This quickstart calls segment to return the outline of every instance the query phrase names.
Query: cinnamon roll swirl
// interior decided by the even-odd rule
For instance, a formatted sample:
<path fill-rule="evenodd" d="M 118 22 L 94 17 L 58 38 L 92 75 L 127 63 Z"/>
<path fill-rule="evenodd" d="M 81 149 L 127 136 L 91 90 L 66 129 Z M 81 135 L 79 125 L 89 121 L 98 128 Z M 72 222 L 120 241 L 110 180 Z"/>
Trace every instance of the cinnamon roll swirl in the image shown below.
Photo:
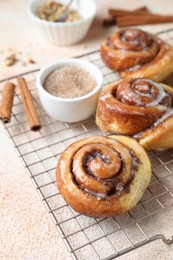
<path fill-rule="evenodd" d="M 156 36 L 135 28 L 131 28 L 127 29 L 122 29 L 116 32 L 105 41 L 101 46 L 101 56 L 106 65 L 112 69 L 119 71 L 122 78 L 149 78 L 158 82 L 162 81 L 164 79 L 170 75 L 173 71 L 173 48 L 168 44 Z"/>
<path fill-rule="evenodd" d="M 150 181 L 151 175 L 151 167 L 149 159 L 143 148 L 138 144 L 136 140 L 123 136 L 109 136 L 111 137 L 94 136 L 76 142 L 69 146 L 60 157 L 57 168 L 56 176 L 59 189 L 66 202 L 75 210 L 80 213 L 88 216 L 97 217 L 105 217 L 114 216 L 126 212 L 135 206 L 142 196 Z"/>
<path fill-rule="evenodd" d="M 155 82 L 149 79 L 124 79 L 111 84 L 102 91 L 99 98 L 96 116 L 96 122 L 100 129 L 107 132 L 132 136 L 138 140 L 143 147 L 149 150 L 158 150 L 162 149 L 173 148 L 173 89 L 166 85 Z"/>

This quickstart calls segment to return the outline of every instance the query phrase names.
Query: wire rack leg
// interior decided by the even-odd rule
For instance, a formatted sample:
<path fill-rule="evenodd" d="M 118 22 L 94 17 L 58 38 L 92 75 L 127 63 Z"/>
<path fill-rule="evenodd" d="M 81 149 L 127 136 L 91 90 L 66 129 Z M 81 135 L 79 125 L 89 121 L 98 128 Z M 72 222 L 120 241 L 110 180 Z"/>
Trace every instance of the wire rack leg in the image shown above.
<path fill-rule="evenodd" d="M 169 238 L 167 238 L 163 235 L 161 234 L 160 234 L 153 236 L 150 240 L 150 241 L 154 241 L 155 240 L 160 239 L 166 244 L 173 244 L 173 235 Z"/>

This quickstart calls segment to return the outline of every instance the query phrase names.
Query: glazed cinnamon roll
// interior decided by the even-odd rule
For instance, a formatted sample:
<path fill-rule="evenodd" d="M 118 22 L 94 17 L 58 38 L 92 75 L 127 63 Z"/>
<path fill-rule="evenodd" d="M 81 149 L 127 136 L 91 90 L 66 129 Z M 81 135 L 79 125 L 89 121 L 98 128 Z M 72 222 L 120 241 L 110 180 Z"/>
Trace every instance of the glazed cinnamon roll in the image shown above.
<path fill-rule="evenodd" d="M 59 189 L 66 202 L 75 210 L 80 213 L 88 216 L 97 217 L 105 217 L 114 216 L 126 212 L 135 206 L 142 196 L 150 181 L 151 175 L 151 167 L 149 159 L 143 148 L 138 144 L 136 140 L 123 136 L 109 136 L 111 137 L 94 136 L 76 142 L 69 146 L 60 157 L 57 168 L 56 176 Z"/>
<path fill-rule="evenodd" d="M 173 148 L 173 89 L 166 85 L 155 82 L 149 79 L 124 79 L 111 84 L 104 89 L 100 95 L 98 102 L 96 117 L 96 122 L 100 129 L 104 131 L 119 134 L 130 135 L 137 139 L 142 146 L 148 150 L 157 150 L 169 148 Z"/>
<path fill-rule="evenodd" d="M 119 71 L 122 78 L 149 78 L 158 82 L 162 81 L 164 79 L 170 75 L 173 71 L 173 48 L 168 44 L 156 36 L 143 31 L 139 29 L 130 28 L 128 29 L 122 29 L 116 32 L 105 41 L 101 46 L 101 56 L 106 65 L 112 69 Z"/>

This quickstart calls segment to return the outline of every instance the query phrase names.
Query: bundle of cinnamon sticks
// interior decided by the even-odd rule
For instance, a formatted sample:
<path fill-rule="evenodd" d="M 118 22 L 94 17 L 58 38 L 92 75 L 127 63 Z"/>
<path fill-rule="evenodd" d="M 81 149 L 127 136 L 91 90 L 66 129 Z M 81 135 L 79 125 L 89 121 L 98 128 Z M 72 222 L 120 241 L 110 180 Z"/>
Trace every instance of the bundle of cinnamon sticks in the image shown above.
<path fill-rule="evenodd" d="M 103 21 L 103 26 L 106 27 L 113 25 L 115 25 L 115 24 L 120 27 L 130 26 L 141 25 L 151 24 L 166 23 L 173 22 L 173 16 L 171 15 L 163 15 L 152 13 L 150 12 L 146 6 L 145 6 L 143 7 L 142 7 L 132 11 L 127 10 L 117 9 L 110 8 L 108 11 L 110 17 L 104 20 Z"/>
<path fill-rule="evenodd" d="M 32 131 L 36 131 L 41 129 L 41 123 L 36 110 L 31 94 L 29 90 L 26 82 L 24 78 L 18 76 L 17 80 L 17 84 L 19 88 L 24 109 L 30 128 Z M 13 104 L 14 97 L 16 85 L 14 83 L 8 82 L 3 86 L 2 96 L 0 108 L 0 119 L 5 123 L 6 123 L 10 122 Z"/>

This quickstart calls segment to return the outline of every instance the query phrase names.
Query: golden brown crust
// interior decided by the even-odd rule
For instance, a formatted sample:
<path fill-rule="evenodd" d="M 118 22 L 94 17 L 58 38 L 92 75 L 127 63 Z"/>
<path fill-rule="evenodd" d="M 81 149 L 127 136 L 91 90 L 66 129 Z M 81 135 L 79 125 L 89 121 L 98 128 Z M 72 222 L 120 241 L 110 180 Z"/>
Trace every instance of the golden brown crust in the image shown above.
<path fill-rule="evenodd" d="M 126 212 L 135 206 L 142 196 L 149 183 L 151 176 L 151 167 L 149 159 L 143 148 L 132 138 L 121 136 L 109 136 L 111 137 L 94 136 L 76 142 L 67 148 L 61 156 L 58 163 L 56 175 L 58 187 L 62 195 L 68 204 L 79 213 L 89 216 L 96 217 L 105 217 L 114 216 Z"/>
<path fill-rule="evenodd" d="M 101 56 L 106 65 L 112 69 L 119 71 L 122 78 L 149 78 L 158 82 L 162 81 L 164 79 L 170 75 L 173 71 L 173 48 L 168 44 L 156 36 L 150 34 L 141 30 L 137 29 L 132 29 L 122 29 L 117 32 L 105 41 L 101 46 Z M 129 35 L 132 37 L 125 37 Z"/>
<path fill-rule="evenodd" d="M 148 79 L 135 79 L 131 80 L 127 79 L 125 80 L 121 80 L 111 84 L 102 91 L 99 98 L 96 115 L 96 122 L 100 129 L 107 132 L 119 134 L 123 134 L 133 136 L 138 140 L 142 146 L 149 150 L 156 150 L 169 148 L 173 148 L 173 119 L 172 121 L 173 113 L 173 89 L 168 86 L 154 82 Z"/>
<path fill-rule="evenodd" d="M 172 102 L 172 107 L 165 113 L 163 117 L 154 124 L 151 128 L 147 129 L 143 132 L 139 133 L 139 136 L 136 138 L 140 141 L 139 142 L 145 149 L 150 150 L 156 151 L 157 150 L 163 150 L 171 148 L 173 148 L 173 104 Z M 162 84 L 162 85 L 166 91 L 167 90 L 171 95 L 173 101 L 173 88 L 170 87 L 164 84 Z"/>
<path fill-rule="evenodd" d="M 173 114 L 172 114 L 164 121 L 153 128 L 147 130 L 142 133 L 139 138 L 139 143 L 147 150 L 151 150 L 156 151 L 163 150 L 171 148 L 173 148 Z"/>

